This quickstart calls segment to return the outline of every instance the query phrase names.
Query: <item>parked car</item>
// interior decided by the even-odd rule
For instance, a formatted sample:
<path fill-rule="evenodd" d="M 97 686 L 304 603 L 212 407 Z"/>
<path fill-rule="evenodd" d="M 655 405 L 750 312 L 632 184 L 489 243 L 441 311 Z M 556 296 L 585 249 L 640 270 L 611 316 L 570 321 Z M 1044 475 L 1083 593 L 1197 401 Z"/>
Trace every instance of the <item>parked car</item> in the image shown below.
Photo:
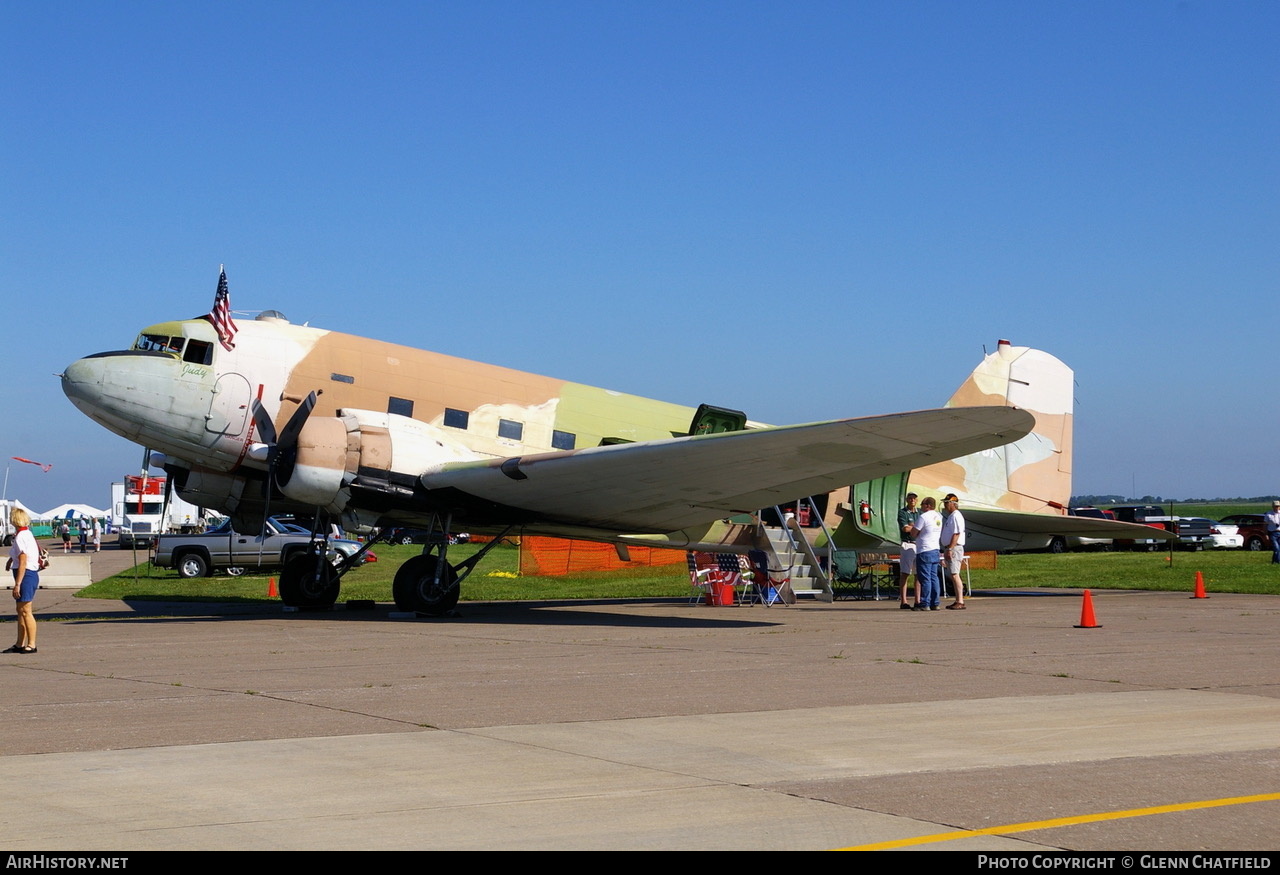
<path fill-rule="evenodd" d="M 1235 525 L 1243 540 L 1243 548 L 1253 551 L 1270 550 L 1270 541 L 1263 514 L 1238 514 L 1223 517 L 1221 523 Z"/>
<path fill-rule="evenodd" d="M 344 539 L 331 538 L 329 542 L 330 548 L 338 553 L 345 559 L 349 559 L 356 554 L 363 545 L 356 541 Z M 282 527 L 296 534 L 304 534 L 310 537 L 311 530 L 295 523 L 285 523 Z M 361 558 L 361 564 L 378 561 L 376 555 L 371 551 L 366 551 Z"/>
<path fill-rule="evenodd" d="M 1112 539 L 1073 535 L 1069 536 L 1056 536 L 1051 540 L 1048 548 L 1050 552 L 1059 553 L 1068 550 L 1076 551 L 1087 550 L 1111 550 L 1113 543 Z M 1068 508 L 1068 515 L 1082 517 L 1110 520 L 1115 520 L 1114 514 L 1110 511 L 1091 506 Z"/>
<path fill-rule="evenodd" d="M 1171 516 L 1166 509 L 1155 505 L 1119 505 L 1110 509 L 1118 520 L 1146 525 L 1172 532 L 1178 536 L 1175 545 L 1182 549 L 1198 551 L 1212 545 L 1212 539 L 1209 520 L 1202 518 Z M 1117 540 L 1115 544 L 1140 549 L 1153 550 L 1165 546 L 1165 541 L 1139 539 L 1130 541 Z"/>
<path fill-rule="evenodd" d="M 1167 526 L 1178 535 L 1177 546 L 1183 549 L 1198 551 L 1213 545 L 1213 538 L 1211 528 L 1211 521 L 1205 518 L 1181 517 L 1168 518 Z"/>
<path fill-rule="evenodd" d="M 388 532 L 387 537 L 389 543 L 405 545 L 412 544 L 426 544 L 432 535 L 428 530 L 400 527 L 395 527 Z M 449 543 L 454 544 L 468 543 L 470 539 L 469 533 L 457 533 L 450 536 Z"/>
<path fill-rule="evenodd" d="M 1206 519 L 1202 521 L 1210 526 L 1211 546 L 1217 549 L 1238 549 L 1244 546 L 1244 538 L 1239 532 L 1236 525 Z"/>
<path fill-rule="evenodd" d="M 1149 525 L 1155 528 L 1166 529 L 1165 523 L 1169 518 L 1165 509 L 1155 505 L 1118 505 L 1107 510 L 1117 521 Z M 1116 539 L 1113 544 L 1120 549 L 1126 549 L 1152 551 L 1163 548 L 1166 542 L 1158 539 Z M 1148 517 L 1153 517 L 1152 521 L 1148 522 Z"/>
<path fill-rule="evenodd" d="M 281 567 L 296 555 L 303 555 L 311 550 L 310 531 L 281 523 L 274 518 L 267 521 L 263 534 L 246 535 L 235 532 L 229 519 L 214 530 L 200 534 L 162 535 L 158 538 L 156 552 L 152 561 L 157 567 L 175 568 L 183 578 L 207 577 L 216 568 L 236 577 L 252 567 Z M 335 565 L 355 554 L 361 546 L 358 542 L 330 539 L 328 557 Z M 361 561 L 369 561 L 370 554 L 366 553 Z"/>

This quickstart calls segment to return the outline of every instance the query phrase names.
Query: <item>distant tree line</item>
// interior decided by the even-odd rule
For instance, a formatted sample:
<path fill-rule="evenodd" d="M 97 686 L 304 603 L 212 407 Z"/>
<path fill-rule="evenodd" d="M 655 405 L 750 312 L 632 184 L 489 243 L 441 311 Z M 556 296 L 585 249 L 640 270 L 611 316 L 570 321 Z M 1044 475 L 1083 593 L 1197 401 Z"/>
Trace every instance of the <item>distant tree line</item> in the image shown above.
<path fill-rule="evenodd" d="M 1186 498 L 1180 499 L 1167 499 L 1160 496 L 1146 495 L 1139 498 L 1134 498 L 1113 494 L 1105 495 L 1077 495 L 1070 498 L 1070 506 L 1090 506 L 1124 504 L 1165 504 L 1171 501 L 1178 503 L 1262 503 L 1280 499 L 1279 495 L 1269 495 L 1246 497 Z"/>

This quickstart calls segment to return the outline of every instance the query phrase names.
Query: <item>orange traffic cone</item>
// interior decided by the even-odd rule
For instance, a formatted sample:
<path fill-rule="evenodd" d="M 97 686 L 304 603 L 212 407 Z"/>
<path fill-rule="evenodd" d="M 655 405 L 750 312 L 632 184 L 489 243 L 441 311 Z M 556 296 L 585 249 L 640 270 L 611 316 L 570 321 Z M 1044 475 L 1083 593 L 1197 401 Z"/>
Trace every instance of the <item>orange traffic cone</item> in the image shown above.
<path fill-rule="evenodd" d="M 269 582 L 267 596 L 269 598 L 279 598 L 276 583 L 274 577 L 269 577 Z"/>
<path fill-rule="evenodd" d="M 1205 591 L 1202 573 L 1201 571 L 1196 571 L 1194 594 L 1190 598 L 1197 599 L 1204 599 L 1208 597 Z"/>
<path fill-rule="evenodd" d="M 1095 618 L 1090 590 L 1086 589 L 1083 594 L 1081 621 L 1075 628 L 1096 628 L 1100 627 Z"/>

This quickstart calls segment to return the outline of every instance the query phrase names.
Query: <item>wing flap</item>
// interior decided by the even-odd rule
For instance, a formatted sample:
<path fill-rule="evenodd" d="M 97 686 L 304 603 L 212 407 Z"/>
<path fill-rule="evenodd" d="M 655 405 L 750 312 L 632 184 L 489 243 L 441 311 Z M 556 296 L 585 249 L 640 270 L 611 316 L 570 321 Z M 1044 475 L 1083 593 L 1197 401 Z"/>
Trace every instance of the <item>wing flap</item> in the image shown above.
<path fill-rule="evenodd" d="M 560 523 L 585 525 L 617 532 L 668 532 L 839 488 L 853 483 L 1009 443 L 1027 434 L 1035 423 L 1030 413 L 1006 406 L 944 409 L 671 439 L 476 462 L 445 463 L 422 474 L 419 480 L 429 490 L 450 489 Z"/>

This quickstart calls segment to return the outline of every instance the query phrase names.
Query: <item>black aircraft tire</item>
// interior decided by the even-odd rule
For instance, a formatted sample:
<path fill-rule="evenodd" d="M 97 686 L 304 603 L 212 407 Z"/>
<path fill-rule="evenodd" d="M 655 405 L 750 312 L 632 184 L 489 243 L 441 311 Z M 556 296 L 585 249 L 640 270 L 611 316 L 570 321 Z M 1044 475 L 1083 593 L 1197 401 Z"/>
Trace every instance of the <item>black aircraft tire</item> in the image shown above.
<path fill-rule="evenodd" d="M 393 584 L 394 601 L 399 610 L 424 614 L 428 616 L 440 616 L 452 610 L 458 602 L 460 589 L 456 582 L 456 572 L 447 564 L 442 570 L 439 586 L 435 584 L 435 571 L 438 557 L 431 555 L 419 555 L 409 559 L 397 570 Z"/>
<path fill-rule="evenodd" d="M 302 608 L 330 608 L 336 601 L 340 591 L 340 581 L 333 566 L 328 562 L 320 562 L 320 579 L 315 578 L 316 560 L 313 555 L 303 554 L 289 558 L 282 570 L 279 587 L 281 601 L 287 606 Z"/>

